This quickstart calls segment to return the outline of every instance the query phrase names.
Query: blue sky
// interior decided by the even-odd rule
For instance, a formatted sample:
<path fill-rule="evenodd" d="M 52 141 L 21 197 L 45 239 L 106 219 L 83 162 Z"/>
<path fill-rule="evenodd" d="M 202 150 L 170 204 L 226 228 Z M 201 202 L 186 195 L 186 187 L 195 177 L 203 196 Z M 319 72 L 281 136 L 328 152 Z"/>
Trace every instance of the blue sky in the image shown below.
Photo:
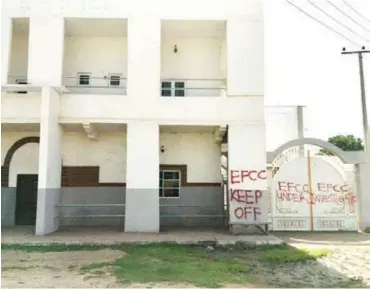
<path fill-rule="evenodd" d="M 341 134 L 354 134 L 359 137 L 363 137 L 362 130 L 361 103 L 357 55 L 341 55 L 341 50 L 344 45 L 349 50 L 357 48 L 352 44 L 303 14 L 283 0 L 266 0 L 265 11 L 265 63 L 266 105 L 303 105 L 307 106 L 306 124 L 308 136 L 326 139 L 332 135 Z M 370 42 L 361 39 L 320 12 L 306 0 L 290 0 L 295 4 L 333 28 L 362 45 L 366 45 L 370 50 Z M 370 40 L 370 32 L 364 30 L 334 9 L 324 0 L 311 0 L 338 20 L 352 29 L 365 38 Z M 370 53 L 364 56 L 364 62 L 368 109 L 370 117 Z M 351 4 L 370 20 L 370 0 L 347 0 Z M 370 21 L 364 20 L 345 6 L 341 0 L 330 0 L 337 6 L 344 10 L 361 24 L 370 30 Z"/>

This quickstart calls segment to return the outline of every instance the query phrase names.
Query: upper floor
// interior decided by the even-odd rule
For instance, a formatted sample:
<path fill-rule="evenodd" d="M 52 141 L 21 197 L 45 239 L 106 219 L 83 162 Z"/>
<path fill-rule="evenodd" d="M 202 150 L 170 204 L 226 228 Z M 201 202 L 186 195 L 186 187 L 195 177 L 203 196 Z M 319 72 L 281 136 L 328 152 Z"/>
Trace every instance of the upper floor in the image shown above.
<path fill-rule="evenodd" d="M 215 111 L 221 103 L 218 99 L 223 98 L 222 107 L 226 109 L 229 96 L 263 97 L 264 91 L 263 72 L 263 13 L 262 0 L 206 0 L 190 1 L 104 0 L 84 1 L 80 0 L 28 1 L 7 0 L 3 2 L 2 33 L 2 91 L 8 94 L 1 100 L 11 106 L 11 94 L 32 90 L 32 87 L 52 86 L 62 93 L 62 102 L 68 101 L 73 107 L 90 106 L 95 103 L 110 105 L 131 107 L 164 99 L 160 106 L 183 106 L 187 99 L 191 102 L 197 99 Z M 37 93 L 32 94 L 28 93 L 29 97 L 37 97 Z M 230 109 L 235 109 L 232 103 Z"/>

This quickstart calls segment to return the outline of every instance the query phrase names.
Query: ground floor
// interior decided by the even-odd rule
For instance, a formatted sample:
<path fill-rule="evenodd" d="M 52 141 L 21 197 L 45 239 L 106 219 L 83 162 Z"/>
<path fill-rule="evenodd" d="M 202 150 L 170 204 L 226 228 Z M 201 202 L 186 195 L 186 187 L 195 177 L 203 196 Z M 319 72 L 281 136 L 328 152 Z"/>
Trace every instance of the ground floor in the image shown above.
<path fill-rule="evenodd" d="M 110 124 L 94 124 L 86 125 L 71 124 L 60 126 L 57 144 L 54 138 L 45 147 L 42 143 L 43 138 L 37 125 L 28 125 L 28 131 L 15 131 L 14 127 L 3 129 L 2 140 L 2 226 L 25 225 L 36 225 L 36 234 L 40 227 L 40 234 L 49 233 L 63 226 L 116 226 L 127 231 L 156 232 L 163 227 L 225 227 L 226 216 L 225 199 L 221 169 L 221 147 L 222 133 L 217 126 L 192 127 L 188 126 L 176 127 L 147 124 L 137 126 L 130 130 L 131 126 Z"/>
<path fill-rule="evenodd" d="M 36 235 L 46 235 L 65 227 L 92 226 L 114 226 L 125 232 L 137 232 L 156 233 L 169 228 L 225 228 L 229 226 L 262 225 L 272 230 L 311 231 L 333 231 L 338 230 L 355 231 L 369 227 L 369 211 L 365 208 L 369 202 L 368 185 L 370 164 L 353 162 L 351 177 L 320 156 L 309 157 L 299 154 L 296 158 L 271 167 L 266 165 L 270 153 L 265 153 L 263 124 L 232 124 L 227 129 L 221 125 L 215 126 L 161 125 L 150 122 L 134 122 L 125 124 L 101 123 L 74 123 L 62 124 L 45 120 L 41 126 L 36 124 L 2 125 L 2 205 L 2 226 L 27 225 L 35 226 Z M 223 150 L 223 142 L 227 134 L 227 152 Z"/>
<path fill-rule="evenodd" d="M 158 234 L 128 234 L 107 229 L 91 230 L 60 231 L 44 237 L 35 236 L 27 227 L 19 228 L 5 229 L 2 238 L 2 284 L 6 287 L 42 287 L 46 282 L 50 288 L 71 287 L 99 287 L 120 288 L 124 286 L 144 288 L 149 286 L 177 288 L 196 287 L 206 288 L 225 287 L 235 288 L 278 287 L 366 288 L 370 285 L 369 262 L 370 235 L 344 232 L 328 233 L 292 233 L 276 234 L 275 241 L 282 239 L 287 244 L 264 246 L 249 246 L 252 241 L 265 240 L 273 236 L 231 236 L 220 231 L 175 231 Z M 216 243 L 215 239 L 228 240 L 226 244 Z M 167 244 L 175 239 L 178 244 Z M 137 244 L 147 240 L 149 244 Z M 146 264 L 144 272 L 142 263 Z"/>

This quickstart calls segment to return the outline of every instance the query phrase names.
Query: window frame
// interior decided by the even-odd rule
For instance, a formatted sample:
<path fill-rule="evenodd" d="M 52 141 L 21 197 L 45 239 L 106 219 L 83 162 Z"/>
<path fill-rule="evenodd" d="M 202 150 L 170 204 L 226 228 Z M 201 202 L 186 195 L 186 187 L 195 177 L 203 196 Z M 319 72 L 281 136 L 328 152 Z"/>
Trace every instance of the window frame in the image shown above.
<path fill-rule="evenodd" d="M 91 86 L 91 73 L 85 72 L 80 72 L 78 73 L 77 86 L 83 87 L 86 87 Z M 82 76 L 87 76 L 88 78 L 88 84 L 81 84 L 81 77 L 84 77 Z"/>
<path fill-rule="evenodd" d="M 186 95 L 186 83 L 185 81 L 167 80 L 162 80 L 161 83 L 161 97 L 185 97 Z M 163 91 L 170 91 L 170 95 L 163 95 Z M 165 83 L 169 83 L 170 85 L 170 87 L 163 87 L 164 82 Z M 183 95 L 176 95 L 177 90 L 178 91 L 182 91 L 183 93 Z M 178 88 L 176 86 L 177 84 L 182 84 L 183 86 L 184 87 Z"/>
<path fill-rule="evenodd" d="M 165 169 L 160 169 L 159 188 L 159 198 L 164 199 L 176 199 L 180 198 L 181 189 L 182 181 L 182 171 L 179 169 L 169 169 L 163 168 Z M 166 189 L 177 189 L 178 191 L 178 196 L 165 196 L 164 191 Z M 165 174 L 165 172 L 174 172 L 178 173 L 178 178 L 176 179 L 166 179 L 164 178 Z M 168 181 L 178 181 L 178 187 L 165 187 L 163 182 L 167 180 Z M 162 179 L 162 186 L 160 186 L 161 181 Z"/>
<path fill-rule="evenodd" d="M 122 75 L 118 73 L 109 73 L 108 75 L 109 87 L 117 88 L 121 87 L 121 83 Z M 119 79 L 117 80 L 113 80 L 114 81 L 118 81 L 118 85 L 112 85 L 112 81 L 112 77 L 116 77 Z"/>
<path fill-rule="evenodd" d="M 27 79 L 23 78 L 24 79 L 19 78 L 21 79 L 15 79 L 15 84 L 22 85 L 26 85 L 28 84 Z M 16 91 L 17 94 L 27 94 L 27 91 L 23 91 L 24 90 L 20 91 Z"/>

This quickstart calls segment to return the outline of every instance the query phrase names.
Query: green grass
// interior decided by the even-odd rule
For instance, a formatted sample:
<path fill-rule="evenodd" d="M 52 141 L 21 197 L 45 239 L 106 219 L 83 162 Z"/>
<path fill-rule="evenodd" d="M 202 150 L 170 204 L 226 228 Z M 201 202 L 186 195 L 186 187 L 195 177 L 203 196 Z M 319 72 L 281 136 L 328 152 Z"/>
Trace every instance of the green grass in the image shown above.
<path fill-rule="evenodd" d="M 123 284 L 180 284 L 201 287 L 221 287 L 228 284 L 238 285 L 242 287 L 251 284 L 264 284 L 258 275 L 260 269 L 279 263 L 292 263 L 303 262 L 323 257 L 330 253 L 328 250 L 301 250 L 285 245 L 252 247 L 242 243 L 238 243 L 232 246 L 220 247 L 213 251 L 207 252 L 204 246 L 169 244 L 147 244 L 143 245 L 131 244 L 104 245 L 88 244 L 61 244 L 39 245 L 5 244 L 1 246 L 3 250 L 45 253 L 54 252 L 91 251 L 110 249 L 124 251 L 127 255 L 112 262 L 98 262 L 80 267 L 74 267 L 70 266 L 69 270 L 80 270 L 81 274 L 91 274 L 91 278 L 96 277 L 108 270 L 114 273 L 117 279 Z"/>
<path fill-rule="evenodd" d="M 50 270 L 54 270 L 54 268 L 50 266 L 2 266 L 1 269 L 2 271 L 6 271 L 23 270 L 21 271 L 28 270 L 37 268 L 41 268 Z"/>
<path fill-rule="evenodd" d="M 284 262 L 303 262 L 311 260 L 314 260 L 325 257 L 330 254 L 331 251 L 327 249 L 313 249 L 309 250 L 303 249 L 300 250 L 296 249 L 293 250 L 279 247 L 281 248 L 272 248 L 269 250 L 263 251 L 261 255 L 261 260 L 269 262 L 280 262 L 278 263 Z"/>

